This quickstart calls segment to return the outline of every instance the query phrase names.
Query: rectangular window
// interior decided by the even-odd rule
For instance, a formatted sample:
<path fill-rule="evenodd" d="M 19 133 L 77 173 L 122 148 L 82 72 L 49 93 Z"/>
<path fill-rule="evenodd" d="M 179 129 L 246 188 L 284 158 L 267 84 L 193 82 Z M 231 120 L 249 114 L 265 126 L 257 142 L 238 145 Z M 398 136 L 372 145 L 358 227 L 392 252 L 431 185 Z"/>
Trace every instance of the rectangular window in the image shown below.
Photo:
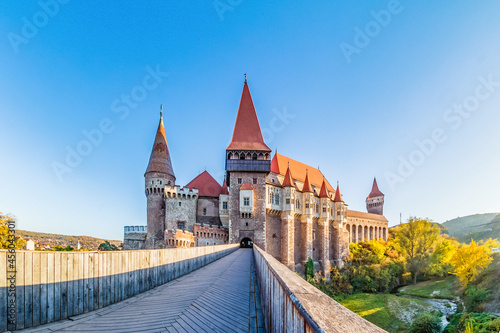
<path fill-rule="evenodd" d="M 240 186 L 242 183 L 242 178 L 238 178 L 237 181 Z"/>
<path fill-rule="evenodd" d="M 180 201 L 179 203 L 179 207 L 181 207 L 182 203 Z"/>
<path fill-rule="evenodd" d="M 250 206 L 250 199 L 249 197 L 245 197 L 244 200 L 244 206 Z"/>
<path fill-rule="evenodd" d="M 223 208 L 224 210 L 228 209 L 228 204 L 225 200 L 223 203 Z"/>
<path fill-rule="evenodd" d="M 326 213 L 326 207 L 323 207 L 323 213 Z"/>
<path fill-rule="evenodd" d="M 203 208 L 203 215 L 206 215 L 207 213 L 207 209 L 205 208 Z"/>
<path fill-rule="evenodd" d="M 178 221 L 178 225 L 177 228 L 183 230 L 184 230 L 185 224 L 184 222 L 180 221 Z"/>
<path fill-rule="evenodd" d="M 253 184 L 257 184 L 257 178 L 253 178 Z"/>
<path fill-rule="evenodd" d="M 290 200 L 288 197 L 286 200 L 286 204 L 290 204 Z"/>
<path fill-rule="evenodd" d="M 306 210 L 307 209 L 309 208 L 309 204 L 307 202 L 305 205 Z"/>

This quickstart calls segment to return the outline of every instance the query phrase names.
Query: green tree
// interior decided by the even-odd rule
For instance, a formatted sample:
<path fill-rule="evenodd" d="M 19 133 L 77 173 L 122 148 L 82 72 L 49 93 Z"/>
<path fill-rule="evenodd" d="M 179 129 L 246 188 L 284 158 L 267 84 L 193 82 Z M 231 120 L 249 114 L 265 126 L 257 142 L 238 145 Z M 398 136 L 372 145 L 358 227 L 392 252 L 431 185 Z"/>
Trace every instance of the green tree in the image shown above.
<path fill-rule="evenodd" d="M 414 319 L 410 327 L 409 332 L 412 333 L 440 333 L 442 329 L 442 323 L 440 318 L 434 313 L 425 313 L 420 315 Z"/>
<path fill-rule="evenodd" d="M 416 284 L 418 274 L 423 270 L 430 265 L 430 259 L 440 234 L 440 229 L 436 224 L 424 219 L 410 218 L 407 223 L 400 225 L 395 228 L 395 240 L 406 259 L 409 269 L 413 276 L 413 284 Z"/>
<path fill-rule="evenodd" d="M 474 281 L 479 274 L 486 268 L 488 267 L 492 260 L 492 257 L 488 253 L 488 249 L 483 246 L 479 246 L 471 239 L 471 244 L 467 246 L 457 249 L 450 262 L 455 268 L 452 274 L 457 275 L 462 285 L 467 286 L 470 282 Z"/>
<path fill-rule="evenodd" d="M 10 231 L 9 226 L 13 224 L 15 225 L 15 221 L 12 217 L 8 215 L 4 215 L 4 214 L 0 212 L 0 249 L 8 249 L 10 244 L 14 244 L 15 249 L 24 249 L 26 245 L 26 241 L 18 237 Z"/>
<path fill-rule="evenodd" d="M 430 260 L 430 266 L 425 272 L 427 276 L 431 276 L 446 277 L 453 268 L 450 262 L 453 256 L 456 251 L 456 248 L 459 243 L 453 240 L 441 237 L 439 240 L 435 250 L 432 254 Z"/>
<path fill-rule="evenodd" d="M 105 242 L 100 244 L 98 248 L 99 251 L 117 251 L 119 250 L 117 246 L 113 244 L 109 243 L 109 241 L 105 241 Z"/>

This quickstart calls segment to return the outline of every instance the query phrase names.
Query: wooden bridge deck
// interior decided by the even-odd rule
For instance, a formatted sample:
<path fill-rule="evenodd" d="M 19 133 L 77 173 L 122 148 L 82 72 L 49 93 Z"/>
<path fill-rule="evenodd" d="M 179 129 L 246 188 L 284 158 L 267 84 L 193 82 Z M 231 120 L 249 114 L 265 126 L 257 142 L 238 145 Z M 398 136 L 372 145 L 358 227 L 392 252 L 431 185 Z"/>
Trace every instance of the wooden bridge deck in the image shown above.
<path fill-rule="evenodd" d="M 102 309 L 55 323 L 24 330 L 21 332 L 188 332 L 265 332 L 260 303 L 260 296 L 257 290 L 252 249 L 238 249 L 238 250 L 202 268 L 159 287 L 124 301 Z"/>

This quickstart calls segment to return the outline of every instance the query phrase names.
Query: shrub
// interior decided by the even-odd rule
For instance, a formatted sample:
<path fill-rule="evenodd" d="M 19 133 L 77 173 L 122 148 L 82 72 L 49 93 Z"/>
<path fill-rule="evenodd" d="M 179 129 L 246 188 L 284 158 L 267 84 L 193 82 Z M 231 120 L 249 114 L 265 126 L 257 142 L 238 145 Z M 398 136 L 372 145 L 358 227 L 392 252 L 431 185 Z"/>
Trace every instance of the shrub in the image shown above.
<path fill-rule="evenodd" d="M 485 301 L 492 295 L 489 291 L 483 288 L 478 288 L 472 285 L 466 288 L 463 299 L 466 307 L 467 311 L 479 313 L 484 311 L 485 305 Z"/>
<path fill-rule="evenodd" d="M 441 320 L 437 314 L 431 313 L 424 313 L 424 314 L 417 316 L 413 321 L 408 332 L 413 333 L 440 333 L 442 329 L 442 324 Z"/>
<path fill-rule="evenodd" d="M 314 273 L 314 263 L 312 259 L 310 258 L 308 258 L 308 260 L 305 265 L 305 274 L 306 280 L 310 282 L 313 281 L 314 281 L 315 274 Z"/>

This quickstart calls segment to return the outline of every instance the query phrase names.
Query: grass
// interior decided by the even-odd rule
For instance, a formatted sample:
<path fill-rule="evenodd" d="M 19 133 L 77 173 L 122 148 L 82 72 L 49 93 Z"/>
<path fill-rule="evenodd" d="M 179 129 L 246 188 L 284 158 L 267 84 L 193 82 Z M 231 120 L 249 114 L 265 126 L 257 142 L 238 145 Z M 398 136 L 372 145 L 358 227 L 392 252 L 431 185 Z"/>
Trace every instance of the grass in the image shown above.
<path fill-rule="evenodd" d="M 427 281 L 418 283 L 415 285 L 411 285 L 400 288 L 399 291 L 401 294 L 406 295 L 416 296 L 424 298 L 430 298 L 453 299 L 460 295 L 463 289 L 460 285 L 457 276 L 450 276 L 440 279 Z"/>
<path fill-rule="evenodd" d="M 361 293 L 347 296 L 338 302 L 365 319 L 382 328 L 390 332 L 398 333 L 407 331 L 409 325 L 415 316 L 425 312 L 431 312 L 435 310 L 431 305 L 419 300 L 403 298 L 390 294 L 373 294 Z"/>

